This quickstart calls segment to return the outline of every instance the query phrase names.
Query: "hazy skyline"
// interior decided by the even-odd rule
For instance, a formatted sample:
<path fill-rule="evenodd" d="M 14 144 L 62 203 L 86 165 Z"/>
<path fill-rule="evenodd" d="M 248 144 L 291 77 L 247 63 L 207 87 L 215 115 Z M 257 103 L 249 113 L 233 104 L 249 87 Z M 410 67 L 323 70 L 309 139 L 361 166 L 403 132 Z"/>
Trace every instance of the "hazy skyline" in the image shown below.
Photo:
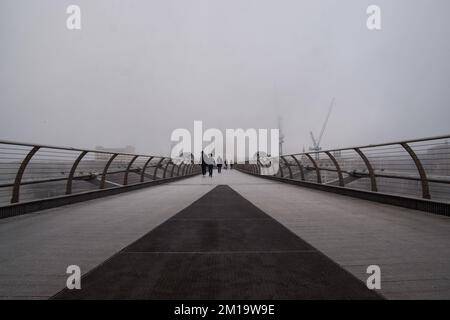
<path fill-rule="evenodd" d="M 446 35 L 450 27 L 448 16 L 450 4 L 447 0 L 349 1 L 200 0 L 118 1 L 48 1 L 1 0 L 0 5 L 0 139 L 91 148 L 101 144 L 106 147 L 135 146 L 137 152 L 170 154 L 170 133 L 177 128 L 193 129 L 193 120 L 202 120 L 205 128 L 276 128 L 279 115 L 282 119 L 286 153 L 298 152 L 311 145 L 309 131 L 319 132 L 333 96 L 337 100 L 322 142 L 324 148 L 373 143 L 449 133 L 450 105 L 450 41 Z M 369 31 L 366 27 L 366 7 L 371 4 L 380 5 L 382 12 L 382 31 Z M 82 29 L 70 31 L 66 27 L 66 7 L 71 4 L 80 5 L 82 14 Z"/>

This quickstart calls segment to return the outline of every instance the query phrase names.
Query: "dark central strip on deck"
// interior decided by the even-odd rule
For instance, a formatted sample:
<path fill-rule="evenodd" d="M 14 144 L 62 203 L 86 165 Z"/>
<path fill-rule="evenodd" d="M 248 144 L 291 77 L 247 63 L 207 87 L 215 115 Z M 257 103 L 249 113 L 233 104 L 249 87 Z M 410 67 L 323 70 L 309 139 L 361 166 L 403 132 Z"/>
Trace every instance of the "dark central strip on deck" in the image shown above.
<path fill-rule="evenodd" d="M 54 297 L 58 299 L 374 299 L 381 298 L 376 293 L 367 289 L 363 283 L 241 196 L 227 185 L 220 185 L 189 206 L 130 245 L 83 277 L 81 282 L 82 290 L 64 290 Z"/>

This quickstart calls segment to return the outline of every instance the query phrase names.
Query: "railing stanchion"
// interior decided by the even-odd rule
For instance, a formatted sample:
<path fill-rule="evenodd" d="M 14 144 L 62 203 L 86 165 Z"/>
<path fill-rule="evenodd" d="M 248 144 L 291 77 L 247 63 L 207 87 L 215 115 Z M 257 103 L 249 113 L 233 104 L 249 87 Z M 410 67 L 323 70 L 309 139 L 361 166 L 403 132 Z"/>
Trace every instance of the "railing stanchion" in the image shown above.
<path fill-rule="evenodd" d="M 155 168 L 153 175 L 153 180 L 156 180 L 157 178 L 157 171 L 163 161 L 164 161 L 165 157 L 162 157 L 156 165 Z"/>
<path fill-rule="evenodd" d="M 257 168 L 257 174 L 260 175 L 261 175 L 261 171 L 260 160 L 258 159 L 256 164 Z"/>
<path fill-rule="evenodd" d="M 106 164 L 103 170 L 102 176 L 99 188 L 104 190 L 105 186 L 106 177 L 108 169 L 112 162 L 118 155 L 117 153 L 116 153 L 112 155 Z"/>
<path fill-rule="evenodd" d="M 374 170 L 369 160 L 366 156 L 360 149 L 361 148 L 354 148 L 354 149 L 362 159 L 363 160 L 365 164 L 367 169 L 368 169 L 369 175 L 371 182 L 371 191 L 376 192 L 378 191 Z"/>
<path fill-rule="evenodd" d="M 150 157 L 149 158 L 144 165 L 142 169 L 140 181 L 142 183 L 144 182 L 145 174 L 146 169 L 151 160 L 155 157 L 152 156 Z"/>
<path fill-rule="evenodd" d="M 305 154 L 312 163 L 315 168 L 317 179 L 317 183 L 321 184 L 322 183 L 320 170 L 317 164 L 317 163 L 310 154 L 306 153 Z"/>
<path fill-rule="evenodd" d="M 171 163 L 171 159 L 170 158 L 166 165 L 164 169 L 163 175 L 163 179 L 167 178 L 166 177 L 166 175 L 168 167 Z"/>
<path fill-rule="evenodd" d="M 339 185 L 342 187 L 346 186 L 344 184 L 344 182 L 343 175 L 340 167 L 337 161 L 333 155 L 329 151 L 325 151 L 325 152 L 329 158 L 330 158 L 334 165 L 337 171 L 339 181 Z"/>
<path fill-rule="evenodd" d="M 422 191 L 422 197 L 425 199 L 431 199 L 431 198 L 427 176 L 424 168 L 421 162 L 414 151 L 412 149 L 406 142 L 405 143 L 401 143 L 402 147 L 406 150 L 414 162 L 417 169 L 419 173 L 421 179 Z"/>
<path fill-rule="evenodd" d="M 174 174 L 174 170 L 177 165 L 176 165 L 174 162 L 171 170 L 171 174 L 170 177 L 172 178 Z"/>
<path fill-rule="evenodd" d="M 15 180 L 12 193 L 11 203 L 15 203 L 19 202 L 19 197 L 21 181 L 25 170 L 27 166 L 31 159 L 40 148 L 40 146 L 34 146 L 29 152 L 22 162 L 18 170 Z"/>
<path fill-rule="evenodd" d="M 285 158 L 284 156 L 280 156 L 280 157 L 283 161 L 288 169 L 289 173 L 289 178 L 292 179 L 293 179 L 292 171 L 290 166 L 288 162 Z"/>
<path fill-rule="evenodd" d="M 281 165 L 281 161 L 279 161 L 279 167 L 280 177 L 283 178 L 284 178 L 284 174 L 283 169 Z"/>
<path fill-rule="evenodd" d="M 303 167 L 296 157 L 295 155 L 291 155 L 292 159 L 293 158 L 297 165 L 299 169 L 300 174 L 300 178 L 303 182 L 305 179 Z"/>
<path fill-rule="evenodd" d="M 80 162 L 88 152 L 89 151 L 82 151 L 75 161 L 71 168 L 68 178 L 66 186 L 66 194 L 68 195 L 72 193 L 72 183 L 74 175 L 75 175 L 76 169 L 78 166 Z"/>
<path fill-rule="evenodd" d="M 124 175 L 124 180 L 123 185 L 127 185 L 128 183 L 128 178 L 129 172 L 133 164 L 138 157 L 138 155 L 135 155 L 131 160 L 128 165 L 126 171 Z"/>

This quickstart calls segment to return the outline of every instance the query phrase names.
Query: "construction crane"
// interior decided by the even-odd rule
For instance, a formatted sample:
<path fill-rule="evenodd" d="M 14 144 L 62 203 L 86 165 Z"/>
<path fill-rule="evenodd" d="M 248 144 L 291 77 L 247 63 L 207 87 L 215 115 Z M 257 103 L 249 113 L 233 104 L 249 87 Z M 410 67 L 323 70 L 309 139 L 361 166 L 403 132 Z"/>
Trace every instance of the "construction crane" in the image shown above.
<path fill-rule="evenodd" d="M 325 133 L 326 126 L 330 116 L 335 100 L 335 98 L 333 98 L 330 105 L 327 115 L 319 135 L 318 139 L 315 138 L 313 133 L 314 132 L 310 131 L 310 135 L 313 143 L 313 147 L 309 147 L 309 150 L 316 152 L 316 159 L 320 158 L 318 152 L 322 149 L 320 146 L 321 141 L 323 137 L 324 131 Z"/>

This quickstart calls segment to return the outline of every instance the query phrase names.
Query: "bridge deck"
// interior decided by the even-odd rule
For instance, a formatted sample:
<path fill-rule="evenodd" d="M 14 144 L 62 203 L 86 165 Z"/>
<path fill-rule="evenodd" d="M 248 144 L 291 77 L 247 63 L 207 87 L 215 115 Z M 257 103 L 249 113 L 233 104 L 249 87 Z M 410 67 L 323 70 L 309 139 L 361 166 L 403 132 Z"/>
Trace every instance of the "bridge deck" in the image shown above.
<path fill-rule="evenodd" d="M 382 294 L 388 298 L 450 298 L 450 281 L 447 273 L 450 269 L 450 251 L 448 247 L 450 236 L 450 219 L 409 210 L 312 190 L 261 179 L 236 172 L 225 171 L 220 177 L 208 178 L 196 177 L 170 184 L 73 205 L 0 221 L 0 297 L 48 298 L 65 287 L 66 276 L 65 272 L 67 265 L 76 264 L 86 273 L 159 225 L 163 228 L 171 223 L 160 224 L 185 208 L 220 184 L 227 185 L 262 210 L 261 215 L 268 214 L 304 240 L 296 239 L 298 245 L 313 246 L 364 282 L 367 276 L 365 272 L 367 266 L 373 264 L 380 265 L 382 274 Z M 165 243 L 174 251 L 188 244 L 183 241 L 175 241 L 176 237 L 161 236 L 159 244 Z M 242 241 L 248 245 L 247 252 L 257 241 Z M 231 245 L 240 243 L 226 240 L 225 234 L 222 243 Z M 296 268 L 302 264 L 294 259 L 289 259 Z M 325 258 L 320 265 L 327 265 L 332 262 Z M 156 242 L 146 240 L 153 232 L 144 237 L 146 244 Z M 219 227 L 225 221 L 215 221 Z M 341 274 L 342 269 L 337 268 L 336 275 Z M 286 245 L 282 250 L 293 250 Z M 204 229 L 194 229 L 195 233 Z M 210 263 L 223 263 L 218 260 Z"/>
<path fill-rule="evenodd" d="M 220 185 L 204 196 L 95 269 L 83 278 L 81 290 L 65 290 L 55 297 L 61 299 L 248 299 L 375 299 L 380 297 L 374 291 L 370 291 L 364 284 L 249 202 L 226 185 Z"/>

